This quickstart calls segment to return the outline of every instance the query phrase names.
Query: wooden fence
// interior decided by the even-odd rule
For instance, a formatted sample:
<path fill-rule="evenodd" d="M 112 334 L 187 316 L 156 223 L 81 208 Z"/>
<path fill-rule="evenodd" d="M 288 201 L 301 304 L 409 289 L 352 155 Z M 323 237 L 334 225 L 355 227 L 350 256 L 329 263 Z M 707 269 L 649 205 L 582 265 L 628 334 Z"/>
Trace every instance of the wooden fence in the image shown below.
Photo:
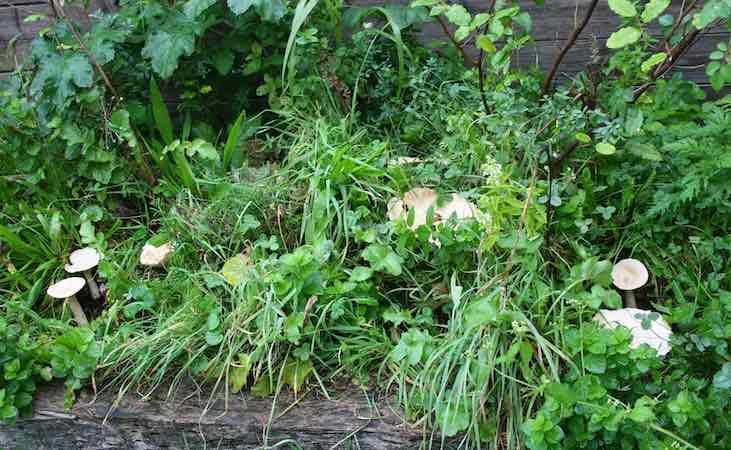
<path fill-rule="evenodd" d="M 573 29 L 577 21 L 581 19 L 590 0 L 547 0 L 545 6 L 537 6 L 533 0 L 521 0 L 521 8 L 532 15 L 534 43 L 522 49 L 516 56 L 516 61 L 521 65 L 537 64 L 545 68 L 549 66 Z M 40 14 L 52 17 L 53 11 L 48 2 L 36 0 L 0 0 L 0 73 L 11 71 L 22 57 L 36 33 L 48 24 L 47 20 L 25 22 L 26 17 Z M 593 17 L 573 48 L 569 51 L 559 70 L 557 81 L 571 77 L 584 68 L 589 62 L 605 53 L 605 41 L 619 23 L 618 17 L 609 10 L 606 1 L 602 0 L 597 7 Z M 685 78 L 703 84 L 707 82 L 704 69 L 708 54 L 718 42 L 727 41 L 729 36 L 725 30 L 719 29 L 706 33 L 690 51 L 684 55 L 676 68 L 683 73 Z M 67 14 L 89 25 L 88 13 L 95 11 L 108 11 L 114 8 L 114 0 L 97 0 L 85 11 L 75 8 L 67 8 Z M 425 40 L 445 39 L 442 29 L 433 23 L 423 26 L 422 35 Z M 484 10 L 491 0 L 462 0 L 463 4 L 473 12 Z M 351 4 L 360 6 L 389 3 L 383 0 L 350 0 Z M 679 10 L 683 0 L 673 0 L 670 13 Z M 397 0 L 390 3 L 408 4 L 410 0 Z"/>

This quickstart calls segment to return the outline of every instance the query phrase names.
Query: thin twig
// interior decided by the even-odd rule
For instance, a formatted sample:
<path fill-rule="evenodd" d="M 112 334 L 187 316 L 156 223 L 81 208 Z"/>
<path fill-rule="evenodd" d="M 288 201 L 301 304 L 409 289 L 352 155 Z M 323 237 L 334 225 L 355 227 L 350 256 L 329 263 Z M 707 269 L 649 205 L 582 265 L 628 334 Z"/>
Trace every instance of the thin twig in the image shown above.
<path fill-rule="evenodd" d="M 69 19 L 61 3 L 57 0 L 50 0 L 53 9 L 57 16 L 69 23 L 69 28 L 77 41 L 80 47 L 87 55 L 87 56 L 94 66 L 109 90 L 112 94 L 115 100 L 119 100 L 120 98 L 116 90 L 112 84 L 106 73 L 98 62 L 95 56 L 85 44 L 81 36 L 76 29 L 74 24 Z"/>
<path fill-rule="evenodd" d="M 449 30 L 448 26 L 444 20 L 441 16 L 437 16 L 437 20 L 441 26 L 442 30 L 461 54 L 465 63 L 465 64 L 472 65 L 470 60 L 465 50 L 463 45 L 462 45 L 456 40 L 454 36 Z"/>
<path fill-rule="evenodd" d="M 587 12 L 582 21 L 573 31 L 568 40 L 555 60 L 547 76 L 544 81 L 542 88 L 542 94 L 545 95 L 549 93 L 553 80 L 562 61 L 568 52 L 575 44 L 579 36 L 589 22 L 599 1 L 597 0 L 593 0 L 589 6 Z"/>

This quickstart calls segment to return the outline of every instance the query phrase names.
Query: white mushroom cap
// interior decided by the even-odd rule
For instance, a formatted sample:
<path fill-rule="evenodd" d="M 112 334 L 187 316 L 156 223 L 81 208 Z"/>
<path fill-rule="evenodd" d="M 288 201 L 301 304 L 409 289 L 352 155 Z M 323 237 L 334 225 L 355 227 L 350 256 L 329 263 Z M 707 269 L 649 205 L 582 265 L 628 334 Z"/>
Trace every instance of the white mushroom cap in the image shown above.
<path fill-rule="evenodd" d="M 174 246 L 170 241 L 158 247 L 148 244 L 144 246 L 140 256 L 140 264 L 144 266 L 153 267 L 159 267 L 165 264 L 166 261 L 170 255 L 174 250 Z"/>
<path fill-rule="evenodd" d="M 429 208 L 433 206 L 436 208 L 436 204 L 438 196 L 437 192 L 429 188 L 415 188 L 405 194 L 403 199 L 403 203 L 410 208 L 414 210 L 414 221 L 411 228 L 415 230 L 420 226 L 427 224 L 427 215 Z"/>
<path fill-rule="evenodd" d="M 647 283 L 649 276 L 647 269 L 643 263 L 638 260 L 629 258 L 630 259 L 624 259 L 615 264 L 612 271 L 612 277 L 614 285 L 620 289 L 630 291 L 641 287 Z"/>
<path fill-rule="evenodd" d="M 643 329 L 641 317 L 653 312 L 634 308 L 625 308 L 617 310 L 600 310 L 593 319 L 606 328 L 613 329 L 619 326 L 624 326 L 630 330 L 633 338 L 629 348 L 635 349 L 643 344 L 647 344 L 656 350 L 661 357 L 666 354 L 672 349 L 669 342 L 672 335 L 671 328 L 661 316 L 652 321 L 649 329 Z"/>
<path fill-rule="evenodd" d="M 459 195 L 457 194 L 452 194 L 452 201 L 437 209 L 436 213 L 438 214 L 440 220 L 448 220 L 452 215 L 456 215 L 457 219 L 461 220 L 474 217 L 476 210 L 476 206 Z"/>
<path fill-rule="evenodd" d="M 89 247 L 74 251 L 70 254 L 69 259 L 70 264 L 65 266 L 65 270 L 69 273 L 83 272 L 97 266 L 101 258 L 101 255 L 96 249 Z"/>
<path fill-rule="evenodd" d="M 47 293 L 50 297 L 58 299 L 64 299 L 73 296 L 83 288 L 86 282 L 84 278 L 78 277 L 70 277 L 59 282 L 51 286 L 47 289 Z"/>

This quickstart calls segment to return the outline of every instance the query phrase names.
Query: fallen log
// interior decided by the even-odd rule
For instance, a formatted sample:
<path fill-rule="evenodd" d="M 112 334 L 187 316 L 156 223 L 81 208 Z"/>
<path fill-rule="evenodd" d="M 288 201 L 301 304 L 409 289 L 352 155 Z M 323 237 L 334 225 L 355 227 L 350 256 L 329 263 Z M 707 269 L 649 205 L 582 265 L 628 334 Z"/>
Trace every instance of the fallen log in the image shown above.
<path fill-rule="evenodd" d="M 385 399 L 376 400 L 354 387 L 337 390 L 332 400 L 313 394 L 297 399 L 291 394 L 280 394 L 272 414 L 272 400 L 245 395 L 231 395 L 226 403 L 221 395 L 211 403 L 206 395 L 194 395 L 184 399 L 181 391 L 176 398 L 168 400 L 160 398 L 144 400 L 137 395 L 127 395 L 115 403 L 115 395 L 110 393 L 92 397 L 90 393 L 83 393 L 70 411 L 63 411 L 64 388 L 61 384 L 40 388 L 35 400 L 33 417 L 21 420 L 14 426 L 0 425 L 0 449 L 52 449 L 56 450 L 101 449 L 245 449 L 279 448 L 326 449 L 354 448 L 367 449 L 410 449 L 419 447 L 423 437 L 421 432 L 404 424 L 394 406 Z"/>

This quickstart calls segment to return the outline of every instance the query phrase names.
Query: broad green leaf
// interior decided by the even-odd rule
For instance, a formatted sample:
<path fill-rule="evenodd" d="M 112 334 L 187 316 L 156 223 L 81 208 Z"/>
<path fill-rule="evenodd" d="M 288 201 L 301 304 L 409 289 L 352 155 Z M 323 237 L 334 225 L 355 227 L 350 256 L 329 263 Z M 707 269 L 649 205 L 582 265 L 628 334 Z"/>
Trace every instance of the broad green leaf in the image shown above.
<path fill-rule="evenodd" d="M 233 286 L 238 285 L 246 279 L 251 270 L 252 265 L 249 257 L 243 254 L 239 254 L 229 259 L 225 262 L 221 271 L 221 274 L 227 282 Z"/>
<path fill-rule="evenodd" d="M 462 41 L 469 36 L 470 30 L 470 28 L 466 26 L 460 26 L 455 32 L 453 38 L 454 36 L 455 41 L 460 42 Z"/>
<path fill-rule="evenodd" d="M 183 11 L 188 17 L 192 18 L 196 18 L 203 12 L 211 6 L 216 3 L 216 0 L 188 0 L 183 6 Z"/>
<path fill-rule="evenodd" d="M 372 276 L 373 272 L 370 268 L 362 266 L 358 266 L 353 269 L 350 276 L 350 281 L 355 282 L 360 282 L 368 280 Z"/>
<path fill-rule="evenodd" d="M 702 29 L 712 24 L 716 19 L 728 17 L 731 13 L 731 5 L 726 4 L 724 1 L 714 0 L 716 1 L 709 1 L 705 3 L 702 10 L 694 15 L 692 22 L 697 29 Z"/>
<path fill-rule="evenodd" d="M 409 323 L 412 321 L 412 317 L 410 311 L 405 309 L 402 309 L 398 307 L 392 307 L 383 312 L 382 316 L 385 321 L 393 323 L 395 326 L 399 326 L 402 323 Z"/>
<path fill-rule="evenodd" d="M 148 37 L 145 45 L 142 51 L 142 56 L 150 59 L 153 69 L 161 78 L 166 79 L 170 77 L 178 67 L 179 59 L 183 56 L 190 56 L 194 50 L 195 44 L 195 35 L 191 32 L 184 30 L 172 34 L 166 31 L 159 31 L 155 32 Z"/>
<path fill-rule="evenodd" d="M 595 148 L 596 148 L 597 153 L 604 155 L 611 155 L 615 153 L 616 149 L 614 145 L 604 142 L 600 143 L 598 143 Z"/>
<path fill-rule="evenodd" d="M 713 384 L 715 388 L 722 389 L 731 389 L 731 363 L 725 363 L 719 371 L 714 375 L 713 380 Z"/>
<path fill-rule="evenodd" d="M 427 340 L 427 335 L 419 329 L 413 328 L 401 335 L 399 342 L 392 352 L 392 358 L 398 362 L 404 360 L 410 365 L 416 364 L 422 359 L 424 347 Z"/>
<path fill-rule="evenodd" d="M 245 386 L 252 363 L 250 355 L 242 353 L 238 354 L 238 362 L 231 363 L 229 374 L 229 383 L 231 387 L 231 392 L 235 394 L 241 391 L 241 389 Z"/>
<path fill-rule="evenodd" d="M 283 369 L 282 376 L 283 383 L 288 385 L 296 392 L 300 391 L 313 371 L 313 366 L 311 360 L 302 361 L 298 359 L 290 359 Z"/>
<path fill-rule="evenodd" d="M 641 70 L 644 74 L 648 72 L 657 65 L 665 61 L 667 57 L 667 53 L 661 52 L 653 55 L 641 64 Z"/>
<path fill-rule="evenodd" d="M 579 142 L 583 144 L 587 144 L 591 142 L 591 137 L 585 133 L 579 132 L 580 133 L 576 133 L 575 137 Z"/>
<path fill-rule="evenodd" d="M 396 276 L 400 275 L 402 271 L 401 264 L 404 260 L 392 250 L 390 246 L 385 245 L 371 244 L 362 253 L 362 257 L 370 263 L 373 270 L 379 271 L 383 271 Z"/>
<path fill-rule="evenodd" d="M 430 7 L 438 4 L 443 0 L 414 0 L 410 5 L 412 8 L 417 7 Z"/>
<path fill-rule="evenodd" d="M 642 34 L 641 30 L 635 27 L 624 27 L 617 31 L 612 34 L 609 38 L 606 44 L 608 48 L 613 49 L 619 49 L 632 44 L 638 41 Z"/>
<path fill-rule="evenodd" d="M 643 397 L 636 401 L 634 408 L 629 413 L 628 417 L 635 422 L 640 423 L 649 423 L 653 422 L 656 418 L 652 408 L 654 402 L 651 398 Z"/>
<path fill-rule="evenodd" d="M 240 15 L 243 14 L 249 10 L 249 8 L 258 2 L 258 0 L 228 0 L 227 3 L 232 12 L 236 15 Z"/>
<path fill-rule="evenodd" d="M 234 53 L 228 49 L 218 49 L 213 52 L 211 60 L 216 71 L 221 75 L 227 75 L 232 69 L 235 57 Z"/>
<path fill-rule="evenodd" d="M 477 37 L 476 42 L 477 47 L 483 50 L 488 53 L 493 53 L 497 50 L 492 40 L 486 35 L 482 34 Z"/>
<path fill-rule="evenodd" d="M 204 159 L 211 161 L 219 161 L 219 154 L 216 148 L 211 143 L 206 141 L 202 139 L 196 139 L 191 142 L 186 144 L 186 152 L 189 157 L 193 157 L 197 156 Z"/>
<path fill-rule="evenodd" d="M 472 19 L 471 16 L 465 7 L 459 4 L 451 4 L 445 14 L 448 20 L 453 24 L 459 26 L 469 27 L 470 23 Z"/>
<path fill-rule="evenodd" d="M 490 324 L 497 320 L 499 309 L 496 299 L 487 297 L 485 297 L 472 302 L 472 303 L 467 306 L 464 318 L 465 329 L 468 330 L 472 328 Z"/>
<path fill-rule="evenodd" d="M 631 1 L 627 0 L 608 0 L 608 4 L 611 10 L 622 17 L 631 18 L 637 16 L 637 9 Z"/>
<path fill-rule="evenodd" d="M 632 140 L 627 143 L 625 147 L 630 153 L 645 160 L 654 161 L 658 162 L 663 160 L 662 154 L 651 143 L 645 142 L 641 142 Z"/>
<path fill-rule="evenodd" d="M 138 144 L 136 136 L 133 131 L 130 124 L 130 117 L 128 111 L 124 110 L 117 110 L 110 116 L 109 127 L 128 143 L 129 147 L 133 148 L 137 147 Z"/>
<path fill-rule="evenodd" d="M 644 23 L 648 23 L 654 20 L 661 15 L 663 11 L 665 11 L 670 4 L 672 0 L 651 0 L 645 7 L 641 15 L 641 19 Z"/>

